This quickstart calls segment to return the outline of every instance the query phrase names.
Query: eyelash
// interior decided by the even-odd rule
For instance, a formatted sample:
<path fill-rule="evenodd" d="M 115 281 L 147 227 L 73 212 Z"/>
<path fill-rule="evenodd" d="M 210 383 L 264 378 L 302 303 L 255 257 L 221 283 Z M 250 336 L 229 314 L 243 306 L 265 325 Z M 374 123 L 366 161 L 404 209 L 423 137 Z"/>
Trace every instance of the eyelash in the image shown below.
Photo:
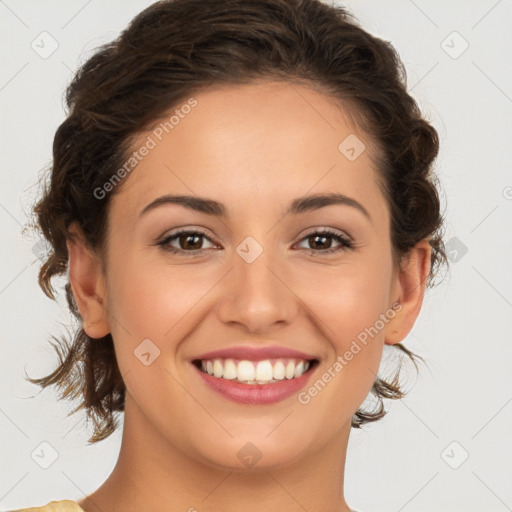
<path fill-rule="evenodd" d="M 339 246 L 323 250 L 319 250 L 309 249 L 311 253 L 325 255 L 344 250 L 350 250 L 355 248 L 354 242 L 346 236 L 327 228 L 321 230 L 312 232 L 303 237 L 300 242 L 315 235 L 318 236 L 331 237 L 340 244 Z M 213 243 L 207 234 L 199 230 L 195 229 L 196 230 L 182 230 L 175 233 L 162 239 L 157 245 L 162 247 L 162 250 L 175 254 L 180 253 L 185 253 L 189 255 L 195 255 L 201 252 L 204 249 L 189 251 L 182 249 L 177 249 L 170 246 L 170 242 L 185 234 L 190 235 L 196 235 L 204 237 Z"/>

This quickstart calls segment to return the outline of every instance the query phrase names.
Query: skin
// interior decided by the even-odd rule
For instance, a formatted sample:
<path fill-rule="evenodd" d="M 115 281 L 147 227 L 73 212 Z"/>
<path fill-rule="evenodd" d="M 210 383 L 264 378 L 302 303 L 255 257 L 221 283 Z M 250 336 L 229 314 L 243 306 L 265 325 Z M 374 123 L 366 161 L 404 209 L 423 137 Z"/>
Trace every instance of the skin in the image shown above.
<path fill-rule="evenodd" d="M 369 393 L 380 363 L 384 344 L 397 344 L 409 333 L 420 311 L 430 264 L 430 245 L 424 239 L 412 251 L 400 270 L 392 268 L 388 206 L 378 185 L 370 140 L 349 119 L 330 97 L 305 86 L 274 82 L 209 89 L 195 95 L 198 104 L 138 165 L 113 194 L 108 221 L 108 244 L 104 259 L 85 245 L 78 226 L 73 226 L 77 239 L 68 241 L 71 283 L 87 335 L 96 338 L 112 333 L 119 366 L 127 387 L 123 439 L 119 458 L 111 475 L 97 491 L 77 503 L 87 512 L 127 512 L 144 510 L 217 511 L 349 511 L 343 495 L 344 466 L 352 416 Z M 226 347 L 280 345 L 310 353 L 320 361 L 308 386 L 326 372 L 365 328 L 369 328 L 398 301 L 402 308 L 306 406 L 295 395 L 272 405 L 249 405 L 232 402 L 206 387 L 189 361 L 201 353 Z M 194 195 L 214 199 L 226 205 L 228 216 L 222 219 L 172 204 L 162 205 L 139 217 L 142 208 L 163 194 Z M 346 205 L 333 205 L 296 215 L 282 215 L 293 199 L 322 192 L 338 192 L 357 200 L 369 212 L 370 220 L 357 209 Z M 168 253 L 156 243 L 177 228 L 203 228 L 208 238 L 199 238 L 200 255 L 188 255 L 186 241 L 169 242 L 183 254 Z M 341 245 L 332 237 L 315 246 L 307 237 L 318 229 L 329 228 L 351 237 L 356 247 L 322 255 L 323 250 Z M 351 133 L 366 144 L 366 149 L 355 161 L 349 161 L 337 147 Z M 146 367 L 133 353 L 143 339 L 149 339 L 160 349 L 160 356 Z M 250 235 L 264 250 L 252 264 L 241 258 L 235 248 Z M 250 441 L 262 456 L 253 467 L 245 467 L 236 454 Z M 136 150 L 152 131 L 148 131 L 133 145 Z"/>

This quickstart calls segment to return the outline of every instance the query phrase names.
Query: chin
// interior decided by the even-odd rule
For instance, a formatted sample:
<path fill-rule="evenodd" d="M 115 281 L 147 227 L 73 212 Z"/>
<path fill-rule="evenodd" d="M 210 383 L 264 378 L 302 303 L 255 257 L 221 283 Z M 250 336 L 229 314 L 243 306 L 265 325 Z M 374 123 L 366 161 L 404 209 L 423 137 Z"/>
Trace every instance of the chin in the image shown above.
<path fill-rule="evenodd" d="M 298 445 L 290 439 L 286 441 L 278 436 L 273 440 L 265 438 L 266 434 L 257 439 L 251 436 L 244 436 L 226 439 L 222 442 L 212 444 L 210 439 L 208 446 L 202 446 L 197 448 L 200 460 L 206 464 L 216 469 L 240 473 L 255 473 L 271 471 L 291 465 L 305 453 L 305 444 L 303 438 Z M 297 448 L 293 446 L 300 446 L 300 452 Z"/>

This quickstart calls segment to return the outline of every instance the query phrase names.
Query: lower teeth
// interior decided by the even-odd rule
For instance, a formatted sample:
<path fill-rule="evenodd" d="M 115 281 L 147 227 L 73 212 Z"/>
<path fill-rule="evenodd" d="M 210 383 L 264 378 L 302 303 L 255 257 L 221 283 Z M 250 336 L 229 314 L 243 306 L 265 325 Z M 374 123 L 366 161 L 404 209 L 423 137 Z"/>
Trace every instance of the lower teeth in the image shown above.
<path fill-rule="evenodd" d="M 259 385 L 274 383 L 279 381 L 275 379 L 273 379 L 269 381 L 254 381 L 256 380 L 248 381 L 244 381 L 236 379 L 234 379 L 233 382 L 235 382 L 253 385 L 254 384 L 261 384 Z"/>
<path fill-rule="evenodd" d="M 249 380 L 229 379 L 223 379 L 225 380 L 229 380 L 233 382 L 246 384 L 253 385 L 262 385 L 274 383 L 279 382 L 283 380 L 292 380 L 290 379 L 273 379 L 269 381 L 253 380 Z M 207 373 L 207 372 L 202 372 L 208 374 L 206 375 L 214 376 Z M 221 379 L 224 377 L 217 377 Z M 292 379 L 295 378 L 294 376 Z"/>
<path fill-rule="evenodd" d="M 279 382 L 282 380 L 286 380 L 288 379 L 281 379 L 281 380 L 273 379 L 269 381 L 255 380 L 249 380 L 229 379 L 225 379 L 223 380 L 229 380 L 233 382 L 246 384 L 253 385 L 263 385 L 272 383 Z M 223 379 L 223 378 L 224 377 L 219 377 L 217 378 Z"/>

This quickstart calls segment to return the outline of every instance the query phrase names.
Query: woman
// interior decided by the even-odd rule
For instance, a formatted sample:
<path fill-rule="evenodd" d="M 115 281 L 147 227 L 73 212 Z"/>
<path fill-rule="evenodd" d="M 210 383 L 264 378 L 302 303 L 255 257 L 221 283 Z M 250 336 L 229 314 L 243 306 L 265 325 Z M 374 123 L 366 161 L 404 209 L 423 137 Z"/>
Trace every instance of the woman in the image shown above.
<path fill-rule="evenodd" d="M 391 45 L 363 31 L 344 9 L 312 0 L 197 1 L 176 0 L 157 2 L 138 15 L 117 40 L 103 47 L 84 64 L 67 91 L 69 115 L 56 132 L 51 179 L 35 209 L 41 230 L 54 249 L 40 271 L 40 284 L 52 299 L 51 277 L 68 272 L 67 299 L 80 324 L 71 346 L 58 346 L 61 362 L 51 375 L 31 381 L 60 389 L 65 397 L 77 399 L 95 424 L 91 442 L 103 440 L 117 428 L 116 412 L 125 411 L 121 452 L 113 472 L 99 489 L 78 501 L 60 500 L 37 510 L 117 511 L 162 510 L 215 511 L 350 511 L 343 492 L 345 458 L 350 430 L 384 417 L 383 398 L 402 398 L 398 375 L 389 381 L 377 376 L 384 346 L 395 347 L 414 361 L 414 355 L 400 344 L 410 331 L 420 311 L 425 290 L 446 258 L 441 233 L 442 219 L 432 166 L 438 151 L 438 137 L 406 90 L 403 66 Z M 361 405 L 370 392 L 377 400 L 377 408 L 365 411 Z"/>

